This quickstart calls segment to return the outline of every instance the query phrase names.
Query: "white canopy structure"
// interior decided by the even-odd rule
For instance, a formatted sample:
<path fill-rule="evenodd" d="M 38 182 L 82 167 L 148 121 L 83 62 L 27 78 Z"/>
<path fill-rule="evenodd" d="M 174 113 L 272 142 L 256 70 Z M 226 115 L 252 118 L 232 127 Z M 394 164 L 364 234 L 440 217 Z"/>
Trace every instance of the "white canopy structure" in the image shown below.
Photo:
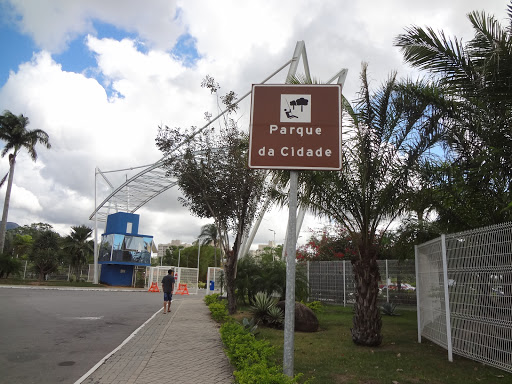
<path fill-rule="evenodd" d="M 98 222 L 105 222 L 109 213 L 122 212 L 133 213 L 157 196 L 176 185 L 177 181 L 167 176 L 164 166 L 165 157 L 152 164 L 110 171 L 101 171 L 97 166 L 95 174 L 95 209 L 88 218 L 95 221 L 94 231 L 95 235 L 94 266 L 94 283 L 98 284 Z M 264 84 L 288 66 L 288 77 L 295 76 L 301 56 L 306 77 L 311 79 L 304 41 L 298 41 L 292 58 L 285 63 L 259 84 Z M 249 249 L 261 222 L 263 215 L 270 205 L 270 200 L 264 205 L 257 221 L 250 232 L 246 237 L 240 253 L 245 254 Z M 141 170 L 116 188 L 107 178 L 107 174 L 123 172 L 135 170 Z M 97 198 L 97 191 L 98 175 L 111 187 L 111 193 L 102 201 L 98 205 Z M 340 84 L 344 83 L 348 70 L 343 68 L 326 83 L 329 84 L 335 81 Z M 226 109 L 196 132 L 195 135 L 201 132 L 230 110 Z M 297 236 L 300 229 L 300 224 L 305 213 L 301 209 L 298 214 Z M 252 93 L 249 91 L 233 103 L 235 105 L 239 103 Z"/>

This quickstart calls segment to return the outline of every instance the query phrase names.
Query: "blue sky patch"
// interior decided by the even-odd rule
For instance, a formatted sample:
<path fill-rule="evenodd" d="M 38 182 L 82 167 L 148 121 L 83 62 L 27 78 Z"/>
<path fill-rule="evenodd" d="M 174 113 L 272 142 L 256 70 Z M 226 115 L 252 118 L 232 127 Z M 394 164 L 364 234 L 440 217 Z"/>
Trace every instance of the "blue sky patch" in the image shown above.
<path fill-rule="evenodd" d="M 175 45 L 171 51 L 171 53 L 174 57 L 182 62 L 185 67 L 193 67 L 196 63 L 201 57 L 197 50 L 197 39 L 188 33 L 180 35 Z"/>
<path fill-rule="evenodd" d="M 31 60 L 33 53 L 39 51 L 30 37 L 21 34 L 11 26 L 4 23 L 0 23 L 0 49 L 3 53 L 0 62 L 0 86 L 4 85 L 8 79 L 9 71 L 17 71 L 20 64 Z"/>

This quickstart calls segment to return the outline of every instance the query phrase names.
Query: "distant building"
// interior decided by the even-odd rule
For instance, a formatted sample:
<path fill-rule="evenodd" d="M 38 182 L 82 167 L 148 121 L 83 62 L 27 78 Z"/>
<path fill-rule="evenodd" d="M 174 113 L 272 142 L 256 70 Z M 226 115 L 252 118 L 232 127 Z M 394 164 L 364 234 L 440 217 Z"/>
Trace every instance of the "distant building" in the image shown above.
<path fill-rule="evenodd" d="M 157 248 L 157 253 L 158 257 L 162 257 L 166 254 L 166 250 L 171 248 L 172 246 L 185 248 L 191 246 L 191 244 L 184 243 L 183 244 L 181 240 L 171 240 L 171 242 L 169 243 L 163 244 L 159 244 Z"/>
<path fill-rule="evenodd" d="M 157 253 L 158 257 L 162 257 L 165 255 L 166 251 L 166 250 L 170 248 L 172 244 L 170 243 L 166 244 L 158 244 L 157 251 Z"/>
<path fill-rule="evenodd" d="M 268 244 L 258 244 L 258 248 L 256 252 L 259 253 L 263 252 L 265 248 L 275 248 L 275 242 L 273 241 L 269 241 Z"/>

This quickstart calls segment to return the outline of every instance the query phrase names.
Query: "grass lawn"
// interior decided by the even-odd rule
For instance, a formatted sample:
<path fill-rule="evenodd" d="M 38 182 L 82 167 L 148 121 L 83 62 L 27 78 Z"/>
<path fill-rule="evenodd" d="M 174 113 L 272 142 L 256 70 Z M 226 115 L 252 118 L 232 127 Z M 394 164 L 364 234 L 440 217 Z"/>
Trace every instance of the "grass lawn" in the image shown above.
<path fill-rule="evenodd" d="M 454 362 L 450 363 L 447 359 L 447 351 L 425 339 L 421 344 L 417 342 L 417 325 L 416 310 L 396 309 L 401 316 L 383 316 L 383 342 L 381 346 L 374 348 L 356 346 L 352 341 L 350 330 L 352 323 L 352 307 L 324 306 L 323 312 L 318 314 L 320 329 L 315 333 L 295 333 L 295 373 L 302 372 L 305 378 L 315 377 L 314 384 L 342 383 L 347 384 L 407 384 L 428 383 L 433 384 L 512 383 L 512 374 L 454 355 Z M 259 327 L 258 339 L 264 338 L 276 347 L 276 363 L 282 366 L 283 342 L 283 331 Z M 236 318 L 251 317 L 247 311 L 241 311 Z"/>

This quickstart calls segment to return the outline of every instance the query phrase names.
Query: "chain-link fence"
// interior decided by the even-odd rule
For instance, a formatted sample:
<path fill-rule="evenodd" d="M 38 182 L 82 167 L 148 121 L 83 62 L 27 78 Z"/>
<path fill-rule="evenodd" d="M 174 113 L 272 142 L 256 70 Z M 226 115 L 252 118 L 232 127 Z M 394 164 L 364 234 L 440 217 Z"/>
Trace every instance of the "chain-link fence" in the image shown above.
<path fill-rule="evenodd" d="M 67 265 L 61 265 L 53 272 L 46 274 L 44 274 L 42 278 L 47 281 L 49 280 L 54 281 L 81 281 L 85 282 L 88 281 L 89 266 L 85 265 L 77 271 L 77 268 Z M 17 277 L 26 280 L 37 280 L 41 277 L 34 264 L 28 260 L 23 260 L 21 263 L 21 270 L 11 277 Z"/>
<path fill-rule="evenodd" d="M 309 288 L 309 300 L 316 300 L 327 303 L 340 304 L 345 306 L 353 304 L 355 300 L 355 285 L 351 261 L 321 261 L 309 262 L 304 266 L 307 277 Z M 381 278 L 379 285 L 379 303 L 390 302 L 399 305 L 416 306 L 416 297 L 415 290 L 416 280 L 414 260 L 379 260 L 378 262 Z"/>

